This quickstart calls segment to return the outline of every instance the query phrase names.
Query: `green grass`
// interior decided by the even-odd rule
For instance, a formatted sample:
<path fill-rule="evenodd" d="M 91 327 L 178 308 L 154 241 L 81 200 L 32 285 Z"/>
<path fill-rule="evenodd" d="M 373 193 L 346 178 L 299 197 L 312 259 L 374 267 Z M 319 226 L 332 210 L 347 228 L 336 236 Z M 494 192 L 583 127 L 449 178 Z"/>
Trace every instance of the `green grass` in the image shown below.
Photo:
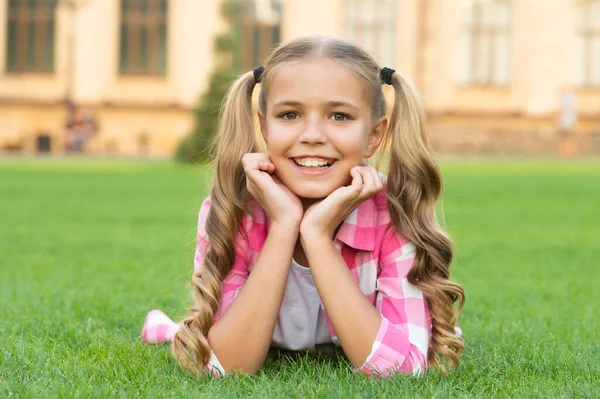
<path fill-rule="evenodd" d="M 143 345 L 138 338 L 146 311 L 158 307 L 177 319 L 190 304 L 188 286 L 192 265 L 197 209 L 206 194 L 209 170 L 160 163 L 69 160 L 11 160 L 0 163 L 0 397 L 236 397 L 249 395 L 259 397 L 598 397 L 600 382 L 600 161 L 454 161 L 444 163 L 446 221 L 457 248 L 457 257 L 452 269 L 454 278 L 464 285 L 468 300 L 460 320 L 467 346 L 459 369 L 445 377 L 430 372 L 422 378 L 399 376 L 384 381 L 353 375 L 345 361 L 299 356 L 272 355 L 256 376 L 234 375 L 222 380 L 199 380 L 177 368 L 168 346 Z"/>

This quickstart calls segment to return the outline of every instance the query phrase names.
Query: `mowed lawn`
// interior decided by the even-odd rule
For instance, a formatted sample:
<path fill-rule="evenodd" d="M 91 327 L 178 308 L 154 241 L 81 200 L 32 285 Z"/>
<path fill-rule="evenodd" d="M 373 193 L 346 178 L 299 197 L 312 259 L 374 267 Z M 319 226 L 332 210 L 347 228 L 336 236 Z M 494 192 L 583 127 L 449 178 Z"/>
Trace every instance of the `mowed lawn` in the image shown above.
<path fill-rule="evenodd" d="M 431 372 L 420 378 L 402 376 L 381 380 L 353 374 L 346 360 L 272 354 L 257 376 L 234 375 L 221 380 L 197 379 L 178 368 L 167 346 L 143 345 L 138 337 L 146 312 L 159 307 L 177 320 L 191 304 L 189 290 L 198 206 L 206 195 L 210 176 L 208 168 L 179 166 L 163 162 L 51 160 L 0 160 L 0 397 L 263 397 L 600 397 L 600 161 L 541 160 L 537 161 L 443 161 L 445 181 L 444 206 L 447 226 L 458 250 L 451 275 L 466 287 L 467 303 L 459 321 L 467 345 L 459 369 L 445 376 Z"/>

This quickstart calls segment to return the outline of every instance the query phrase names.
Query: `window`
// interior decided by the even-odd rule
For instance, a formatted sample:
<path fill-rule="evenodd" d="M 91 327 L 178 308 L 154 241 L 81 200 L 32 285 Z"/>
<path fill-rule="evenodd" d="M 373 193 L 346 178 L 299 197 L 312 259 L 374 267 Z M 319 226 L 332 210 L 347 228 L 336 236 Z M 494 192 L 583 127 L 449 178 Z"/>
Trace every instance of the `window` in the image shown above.
<path fill-rule="evenodd" d="M 236 27 L 239 35 L 241 52 L 238 59 L 235 59 L 236 68 L 243 72 L 251 70 L 257 66 L 261 65 L 269 54 L 271 50 L 279 44 L 280 40 L 281 4 L 281 0 L 241 0 L 238 10 Z"/>
<path fill-rule="evenodd" d="M 56 0 L 8 0 L 6 72 L 25 73 L 50 73 L 54 71 L 55 10 L 56 6 Z"/>
<path fill-rule="evenodd" d="M 375 59 L 382 66 L 387 66 L 392 67 L 396 64 L 395 55 L 395 33 L 396 0 L 347 0 L 346 5 L 345 34 L 347 39 L 361 44 Z"/>
<path fill-rule="evenodd" d="M 462 26 L 460 34 L 458 71 L 459 81 L 464 84 L 491 85 L 509 85 L 511 78 L 512 54 L 511 46 L 512 42 L 512 27 L 513 11 L 511 2 L 506 0 L 463 0 L 461 11 Z"/>
<path fill-rule="evenodd" d="M 586 1 L 580 1 L 576 6 L 576 19 L 575 23 L 576 35 L 575 49 L 576 53 L 575 60 L 575 82 L 577 86 L 584 87 L 600 87 L 600 0 L 591 0 Z"/>
<path fill-rule="evenodd" d="M 165 75 L 167 64 L 167 0 L 121 0 L 120 48 L 119 67 L 119 72 L 124 75 Z"/>

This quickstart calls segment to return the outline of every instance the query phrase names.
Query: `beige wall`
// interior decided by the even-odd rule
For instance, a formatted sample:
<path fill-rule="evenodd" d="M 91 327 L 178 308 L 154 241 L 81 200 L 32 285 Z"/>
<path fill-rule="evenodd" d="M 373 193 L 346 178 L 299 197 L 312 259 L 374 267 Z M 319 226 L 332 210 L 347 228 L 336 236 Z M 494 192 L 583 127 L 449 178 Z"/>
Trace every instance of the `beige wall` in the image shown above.
<path fill-rule="evenodd" d="M 323 0 L 305 0 L 301 1 L 293 0 L 282 0 L 282 36 L 283 40 L 309 35 L 321 35 L 338 36 L 343 33 L 343 19 L 339 17 L 344 15 L 343 8 L 343 0 L 328 0 L 326 7 Z"/>
<path fill-rule="evenodd" d="M 460 1 L 434 0 L 419 2 L 411 0 L 397 0 L 396 55 L 396 65 L 391 65 L 415 84 L 421 93 L 429 110 L 434 113 L 445 112 L 523 113 L 534 116 L 551 115 L 557 111 L 559 95 L 563 88 L 572 87 L 574 64 L 574 0 L 542 0 L 514 1 L 512 83 L 505 87 L 482 87 L 464 86 L 458 83 L 456 68 L 457 64 L 460 21 Z M 304 35 L 317 34 L 344 36 L 344 0 L 331 0 L 325 8 L 322 0 L 283 0 L 283 37 L 287 40 Z M 598 112 L 592 101 L 582 101 L 582 112 Z M 584 97 L 594 97 L 595 90 L 587 90 Z"/>
<path fill-rule="evenodd" d="M 345 13 L 345 0 L 328 0 L 324 8 L 324 0 L 282 0 L 283 17 L 282 36 L 285 41 L 308 35 L 322 35 L 343 37 L 345 33 L 344 21 Z M 397 69 L 411 79 L 415 79 L 415 72 L 418 66 L 416 52 L 417 44 L 419 3 L 412 0 L 397 0 L 396 13 L 396 18 L 398 22 L 396 29 L 396 54 L 397 64 L 388 66 Z"/>
<path fill-rule="evenodd" d="M 459 17 L 457 3 L 440 0 L 434 0 L 429 2 L 431 8 L 428 14 L 428 30 L 433 32 L 427 42 L 426 51 L 427 56 L 425 86 L 426 103 L 432 111 L 511 113 L 520 112 L 531 115 L 548 115 L 557 111 L 560 88 L 568 85 L 572 80 L 572 67 L 569 47 L 572 42 L 571 24 L 571 5 L 569 0 L 538 0 L 514 2 L 512 83 L 505 87 L 481 87 L 461 86 L 456 80 L 456 70 L 458 50 Z"/>
<path fill-rule="evenodd" d="M 75 28 L 73 92 L 76 102 L 95 103 L 99 102 L 174 103 L 189 107 L 194 105 L 199 92 L 205 88 L 206 78 L 212 67 L 212 50 L 214 34 L 225 27 L 219 13 L 219 1 L 205 0 L 179 0 L 169 2 L 168 71 L 166 76 L 155 78 L 138 78 L 118 76 L 118 46 L 119 0 L 92 0 L 83 3 L 72 20 L 67 9 L 59 6 L 57 10 L 56 57 L 56 73 L 50 76 L 21 75 L 5 75 L 6 18 L 7 0 L 0 0 L 0 52 L 2 59 L 0 66 L 0 97 L 26 99 L 56 99 L 64 96 L 69 53 L 69 32 L 72 22 Z"/>
<path fill-rule="evenodd" d="M 56 150 L 61 151 L 63 144 L 63 127 L 66 117 L 63 107 L 68 85 L 72 85 L 72 97 L 76 105 L 91 109 L 100 120 L 100 134 L 89 146 L 91 151 L 104 152 L 108 146 L 114 152 L 133 155 L 139 153 L 135 142 L 140 135 L 150 135 L 150 154 L 170 155 L 177 143 L 192 127 L 192 110 L 205 87 L 213 65 L 212 51 L 214 35 L 226 26 L 220 16 L 220 2 L 211 0 L 178 0 L 169 2 L 167 75 L 159 77 L 142 77 L 120 76 L 118 71 L 119 41 L 119 0 L 91 0 L 83 3 L 73 16 L 65 7 L 56 7 L 55 73 L 46 75 L 26 74 L 9 74 L 5 72 L 7 0 L 0 0 L 0 150 L 4 142 L 14 142 L 24 138 L 26 150 L 33 150 L 33 136 L 41 132 L 48 132 L 53 136 Z M 70 30 L 73 25 L 75 32 L 74 42 L 70 42 Z M 69 56 L 73 57 L 73 71 L 70 75 Z"/>
<path fill-rule="evenodd" d="M 119 0 L 88 0 L 77 12 L 73 21 L 76 33 L 75 48 L 70 52 L 69 35 L 71 21 L 69 12 L 60 6 L 57 10 L 55 73 L 51 75 L 5 74 L 7 0 L 0 0 L 0 151 L 4 143 L 26 138 L 26 148 L 32 149 L 33 134 L 43 131 L 53 134 L 60 152 L 65 118 L 64 100 L 68 83 L 72 81 L 74 101 L 94 111 L 100 120 L 101 134 L 89 144 L 90 151 L 100 153 L 138 154 L 140 137 L 149 136 L 149 154 L 170 155 L 178 142 L 192 127 L 192 110 L 199 96 L 206 87 L 213 64 L 213 36 L 225 27 L 220 17 L 221 0 L 169 0 L 168 50 L 167 75 L 162 77 L 142 77 L 120 76 L 118 72 L 118 46 Z M 465 86 L 458 83 L 457 68 L 460 1 L 436 0 L 421 1 L 397 0 L 396 63 L 392 66 L 414 83 L 422 96 L 430 117 L 433 134 L 460 137 L 454 132 L 516 132 L 547 135 L 555 134 L 560 91 L 572 87 L 574 63 L 574 0 L 542 0 L 514 1 L 512 80 L 506 87 Z M 286 41 L 304 35 L 316 34 L 344 36 L 345 0 L 283 0 L 282 39 Z M 600 89 L 576 90 L 580 120 L 577 128 L 583 133 L 600 132 Z M 69 54 L 74 56 L 73 74 L 69 74 Z"/>

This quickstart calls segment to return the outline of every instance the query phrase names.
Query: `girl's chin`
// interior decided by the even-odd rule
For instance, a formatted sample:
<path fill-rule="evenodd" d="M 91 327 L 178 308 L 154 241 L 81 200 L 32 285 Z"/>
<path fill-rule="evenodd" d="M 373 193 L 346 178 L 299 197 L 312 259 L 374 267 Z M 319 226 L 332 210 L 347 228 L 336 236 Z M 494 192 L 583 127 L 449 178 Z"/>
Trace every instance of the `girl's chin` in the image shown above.
<path fill-rule="evenodd" d="M 298 178 L 298 176 L 293 175 L 279 174 L 278 176 L 284 185 L 300 198 L 316 200 L 325 198 L 328 196 L 338 188 L 350 183 L 339 180 L 331 177 L 322 179 L 302 178 Z"/>
<path fill-rule="evenodd" d="M 325 198 L 331 194 L 334 190 L 329 189 L 325 190 L 323 188 L 313 189 L 306 187 L 293 187 L 288 186 L 297 196 L 303 199 L 310 200 L 317 200 Z"/>
<path fill-rule="evenodd" d="M 347 186 L 350 182 L 335 180 L 337 179 L 326 179 L 310 181 L 307 181 L 303 179 L 289 179 L 289 176 L 284 176 L 287 178 L 281 179 L 282 183 L 300 198 L 316 200 L 322 199 L 327 197 L 337 189 L 343 186 Z"/>

